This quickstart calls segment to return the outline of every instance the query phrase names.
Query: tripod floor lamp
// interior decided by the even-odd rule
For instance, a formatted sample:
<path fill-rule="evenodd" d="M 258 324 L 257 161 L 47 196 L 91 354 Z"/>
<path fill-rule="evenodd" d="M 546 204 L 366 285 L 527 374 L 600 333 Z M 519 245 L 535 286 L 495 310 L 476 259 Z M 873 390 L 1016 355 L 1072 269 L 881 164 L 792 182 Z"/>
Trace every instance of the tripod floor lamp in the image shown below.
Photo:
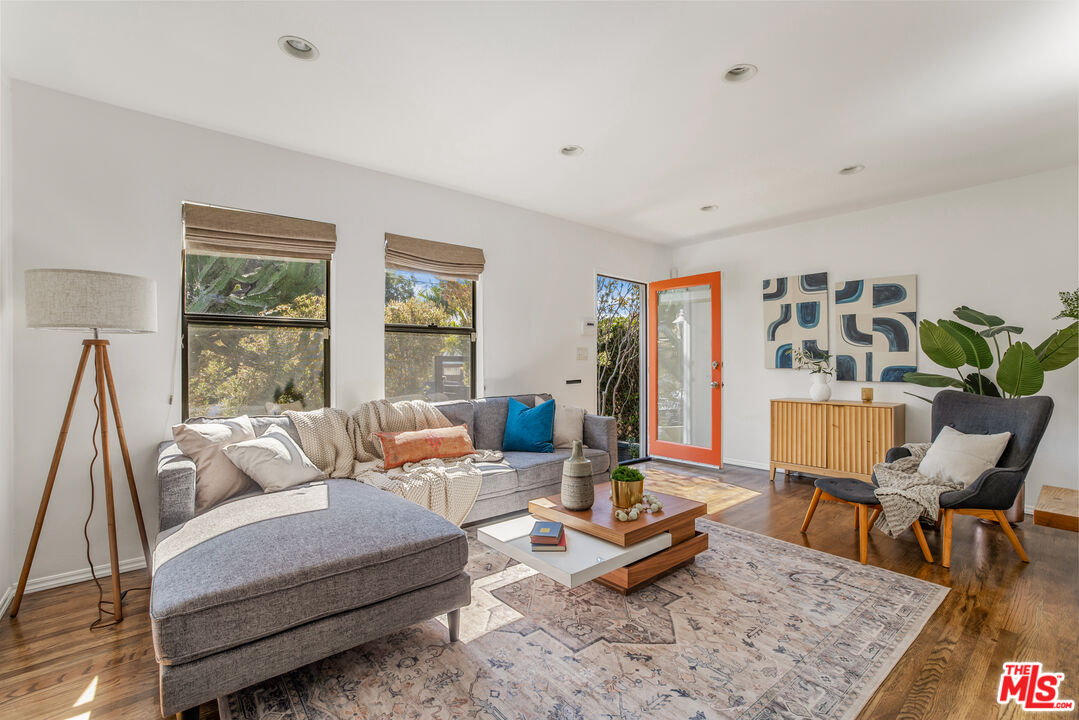
<path fill-rule="evenodd" d="M 25 272 L 27 327 L 37 328 L 91 331 L 94 338 L 81 341 L 83 346 L 17 588 L 9 613 L 14 618 L 19 609 L 45 518 L 83 376 L 92 351 L 93 358 L 110 555 L 114 618 L 118 621 L 123 617 L 117 550 L 114 500 L 109 439 L 109 412 L 111 408 L 148 572 L 151 567 L 150 553 L 108 354 L 109 340 L 100 339 L 100 333 L 149 333 L 157 330 L 156 283 L 148 278 L 114 273 L 65 269 L 34 269 Z"/>

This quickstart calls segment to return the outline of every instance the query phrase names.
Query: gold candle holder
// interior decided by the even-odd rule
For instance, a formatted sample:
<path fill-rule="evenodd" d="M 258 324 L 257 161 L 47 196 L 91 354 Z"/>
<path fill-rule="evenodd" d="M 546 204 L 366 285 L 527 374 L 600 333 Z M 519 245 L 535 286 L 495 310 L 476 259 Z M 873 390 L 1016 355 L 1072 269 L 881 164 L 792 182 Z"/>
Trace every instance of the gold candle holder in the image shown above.
<path fill-rule="evenodd" d="M 861 389 L 861 398 L 863 403 L 872 403 L 873 401 L 874 389 L 871 387 L 865 387 Z"/>

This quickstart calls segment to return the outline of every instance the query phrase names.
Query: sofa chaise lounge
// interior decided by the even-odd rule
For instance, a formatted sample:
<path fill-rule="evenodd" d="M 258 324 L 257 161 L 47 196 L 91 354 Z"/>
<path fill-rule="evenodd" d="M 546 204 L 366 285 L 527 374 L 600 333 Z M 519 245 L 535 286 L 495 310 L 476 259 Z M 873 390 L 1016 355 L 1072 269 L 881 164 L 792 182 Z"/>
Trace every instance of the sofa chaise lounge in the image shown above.
<path fill-rule="evenodd" d="M 456 639 L 460 608 L 470 604 L 471 582 L 464 570 L 469 555 L 465 532 L 440 516 L 397 496 L 350 479 L 327 479 L 268 494 L 255 492 L 229 499 L 195 516 L 195 464 L 171 441 L 159 446 L 159 533 L 155 549 L 150 614 L 159 672 L 162 714 L 197 718 L 197 706 L 253 684 L 441 614 L 447 614 L 451 642 Z M 480 495 L 467 523 L 526 508 L 529 499 L 558 491 L 562 463 L 569 450 L 550 453 L 506 452 L 506 464 L 484 463 Z M 509 399 L 503 397 L 442 403 L 437 406 L 453 423 L 467 423 L 476 448 L 500 449 Z M 614 419 L 587 415 L 583 430 L 596 481 L 605 481 L 617 453 Z M 300 441 L 292 424 L 286 417 L 252 417 L 256 436 L 275 424 Z M 516 398 L 532 407 L 535 395 Z"/>

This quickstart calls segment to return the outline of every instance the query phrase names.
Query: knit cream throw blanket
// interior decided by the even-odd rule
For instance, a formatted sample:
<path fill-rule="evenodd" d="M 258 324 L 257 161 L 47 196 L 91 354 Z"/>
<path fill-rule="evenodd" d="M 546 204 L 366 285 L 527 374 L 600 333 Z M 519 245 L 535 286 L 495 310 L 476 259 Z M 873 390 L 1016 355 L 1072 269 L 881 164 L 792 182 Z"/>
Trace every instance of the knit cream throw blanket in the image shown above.
<path fill-rule="evenodd" d="M 460 526 L 478 498 L 482 476 L 474 462 L 497 462 L 502 460 L 502 452 L 481 450 L 474 454 L 447 460 L 431 459 L 386 470 L 380 442 L 374 433 L 410 431 L 451 426 L 450 422 L 432 405 L 421 400 L 393 403 L 387 400 L 377 400 L 362 404 L 350 413 L 340 409 L 328 408 L 306 412 L 286 411 L 286 415 L 296 427 L 303 451 L 315 465 L 331 477 L 346 478 L 350 477 L 401 496 L 433 511 Z"/>

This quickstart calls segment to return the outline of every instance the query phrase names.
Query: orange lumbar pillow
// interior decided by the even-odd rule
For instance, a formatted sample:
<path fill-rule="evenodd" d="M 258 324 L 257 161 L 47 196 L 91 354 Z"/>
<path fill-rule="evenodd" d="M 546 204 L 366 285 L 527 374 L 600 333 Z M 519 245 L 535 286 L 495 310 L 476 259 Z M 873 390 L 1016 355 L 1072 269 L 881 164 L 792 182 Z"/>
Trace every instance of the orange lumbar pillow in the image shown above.
<path fill-rule="evenodd" d="M 375 432 L 382 446 L 386 469 L 399 467 L 405 464 L 430 459 L 456 458 L 476 453 L 465 424 L 452 427 L 400 432 Z"/>

